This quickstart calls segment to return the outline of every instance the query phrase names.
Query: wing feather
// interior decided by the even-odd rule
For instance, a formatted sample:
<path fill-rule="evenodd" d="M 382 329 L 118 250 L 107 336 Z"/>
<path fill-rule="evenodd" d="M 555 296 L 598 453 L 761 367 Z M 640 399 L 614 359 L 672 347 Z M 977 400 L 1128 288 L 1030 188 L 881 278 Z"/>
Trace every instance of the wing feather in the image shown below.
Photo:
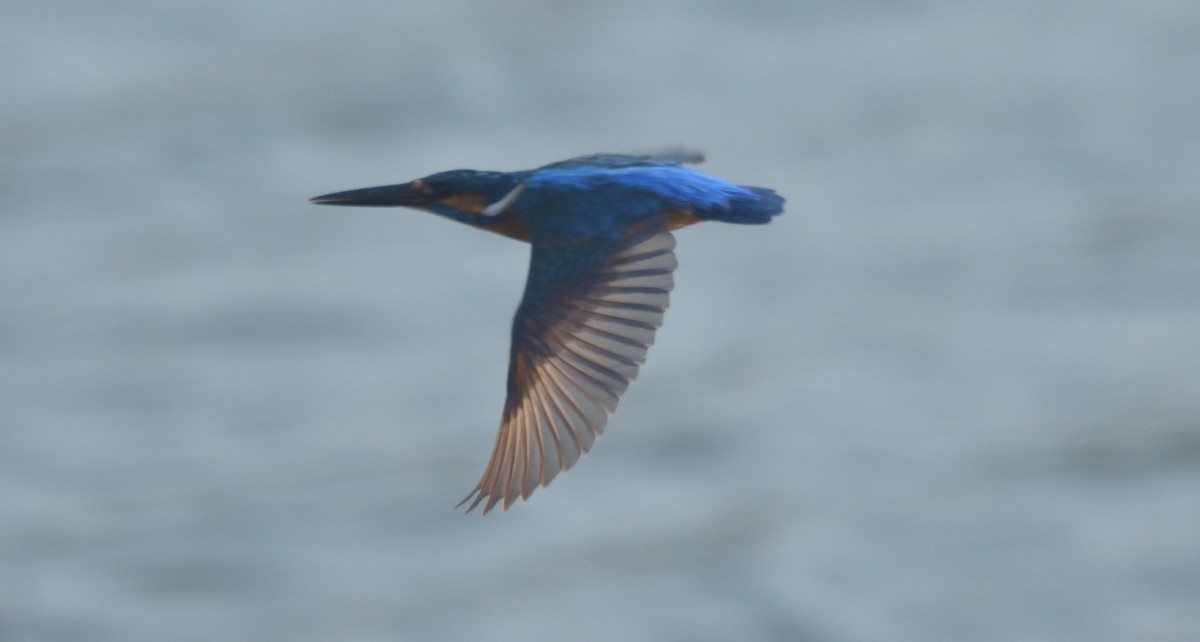
<path fill-rule="evenodd" d="M 661 220 L 637 225 L 607 252 L 601 240 L 573 244 L 567 248 L 539 244 L 535 235 L 531 271 L 545 264 L 573 266 L 549 280 L 530 279 L 514 323 L 508 397 L 500 429 L 488 464 L 476 488 L 459 505 L 469 502 L 468 512 L 483 502 L 485 515 L 497 505 L 506 509 L 575 464 L 592 447 L 630 382 L 635 378 L 668 306 L 676 261 L 673 251 L 676 242 Z M 579 256 L 599 257 L 579 264 Z"/>

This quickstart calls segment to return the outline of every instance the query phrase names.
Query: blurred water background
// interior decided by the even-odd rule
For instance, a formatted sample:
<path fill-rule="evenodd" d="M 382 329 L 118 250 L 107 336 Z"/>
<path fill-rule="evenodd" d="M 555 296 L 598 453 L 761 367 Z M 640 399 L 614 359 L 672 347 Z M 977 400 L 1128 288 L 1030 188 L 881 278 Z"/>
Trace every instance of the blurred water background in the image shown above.
<path fill-rule="evenodd" d="M 0 626 L 0 640 L 1158 640 L 1200 640 L 1200 3 L 1168 0 L 1008 2 L 467 2 L 44 1 L 0 4 Z M 501 409 L 510 319 L 523 286 L 527 247 L 410 211 L 314 208 L 305 199 L 328 191 L 395 182 L 450 168 L 521 169 L 582 153 L 652 149 L 682 143 L 707 151 L 706 171 L 741 183 L 774 187 L 789 199 L 787 213 L 767 228 L 709 225 L 682 231 L 673 305 L 647 364 L 591 456 L 528 502 L 484 520 L 451 510 L 482 472 Z"/>

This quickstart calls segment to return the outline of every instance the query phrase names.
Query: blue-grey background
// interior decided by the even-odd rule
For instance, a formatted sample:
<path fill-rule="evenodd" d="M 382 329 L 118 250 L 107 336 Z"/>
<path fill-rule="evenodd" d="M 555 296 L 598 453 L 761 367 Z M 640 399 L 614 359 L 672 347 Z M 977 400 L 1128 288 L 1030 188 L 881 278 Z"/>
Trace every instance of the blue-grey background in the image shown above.
<path fill-rule="evenodd" d="M 1200 631 L 1200 3 L 1180 1 L 858 2 L 427 2 L 49 1 L 0 4 L 0 640 L 16 640 L 1198 640 Z M 410 211 L 314 208 L 308 196 L 459 168 L 522 169 L 584 152 L 652 149 L 682 143 L 707 151 L 706 171 L 741 183 L 775 187 L 789 199 L 787 213 L 767 228 L 708 225 L 681 231 L 676 293 L 650 360 L 592 455 L 529 502 L 483 520 L 451 510 L 481 474 L 500 414 L 510 318 L 523 286 L 527 247 Z"/>

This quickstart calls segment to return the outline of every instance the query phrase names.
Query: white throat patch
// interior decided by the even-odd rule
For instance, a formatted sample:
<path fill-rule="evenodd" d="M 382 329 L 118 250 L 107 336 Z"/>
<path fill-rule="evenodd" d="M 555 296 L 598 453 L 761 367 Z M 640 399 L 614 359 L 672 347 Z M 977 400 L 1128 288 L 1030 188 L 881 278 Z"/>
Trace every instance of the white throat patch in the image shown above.
<path fill-rule="evenodd" d="M 499 215 L 505 210 L 518 198 L 525 188 L 525 183 L 522 182 L 503 197 L 495 202 L 489 205 L 482 211 L 482 215 L 489 217 Z"/>

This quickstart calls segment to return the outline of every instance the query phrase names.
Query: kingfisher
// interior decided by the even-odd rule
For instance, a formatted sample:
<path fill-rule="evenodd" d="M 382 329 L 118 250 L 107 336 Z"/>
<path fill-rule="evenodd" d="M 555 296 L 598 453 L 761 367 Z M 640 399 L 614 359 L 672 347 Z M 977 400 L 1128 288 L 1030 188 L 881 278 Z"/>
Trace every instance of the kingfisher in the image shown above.
<path fill-rule="evenodd" d="M 470 502 L 467 513 L 484 503 L 483 516 L 501 503 L 504 511 L 572 466 L 591 449 L 644 360 L 668 305 L 676 266 L 674 230 L 704 221 L 764 225 L 783 211 L 784 198 L 771 189 L 737 185 L 684 166 L 704 161 L 701 152 L 681 148 L 650 154 L 591 154 L 545 165 L 534 169 L 508 172 L 461 169 L 436 173 L 410 182 L 331 193 L 310 199 L 313 204 L 374 207 L 402 207 L 421 210 L 532 245 L 525 289 L 512 325 L 506 398 L 499 430 L 488 464 L 476 487 L 457 506 Z"/>

